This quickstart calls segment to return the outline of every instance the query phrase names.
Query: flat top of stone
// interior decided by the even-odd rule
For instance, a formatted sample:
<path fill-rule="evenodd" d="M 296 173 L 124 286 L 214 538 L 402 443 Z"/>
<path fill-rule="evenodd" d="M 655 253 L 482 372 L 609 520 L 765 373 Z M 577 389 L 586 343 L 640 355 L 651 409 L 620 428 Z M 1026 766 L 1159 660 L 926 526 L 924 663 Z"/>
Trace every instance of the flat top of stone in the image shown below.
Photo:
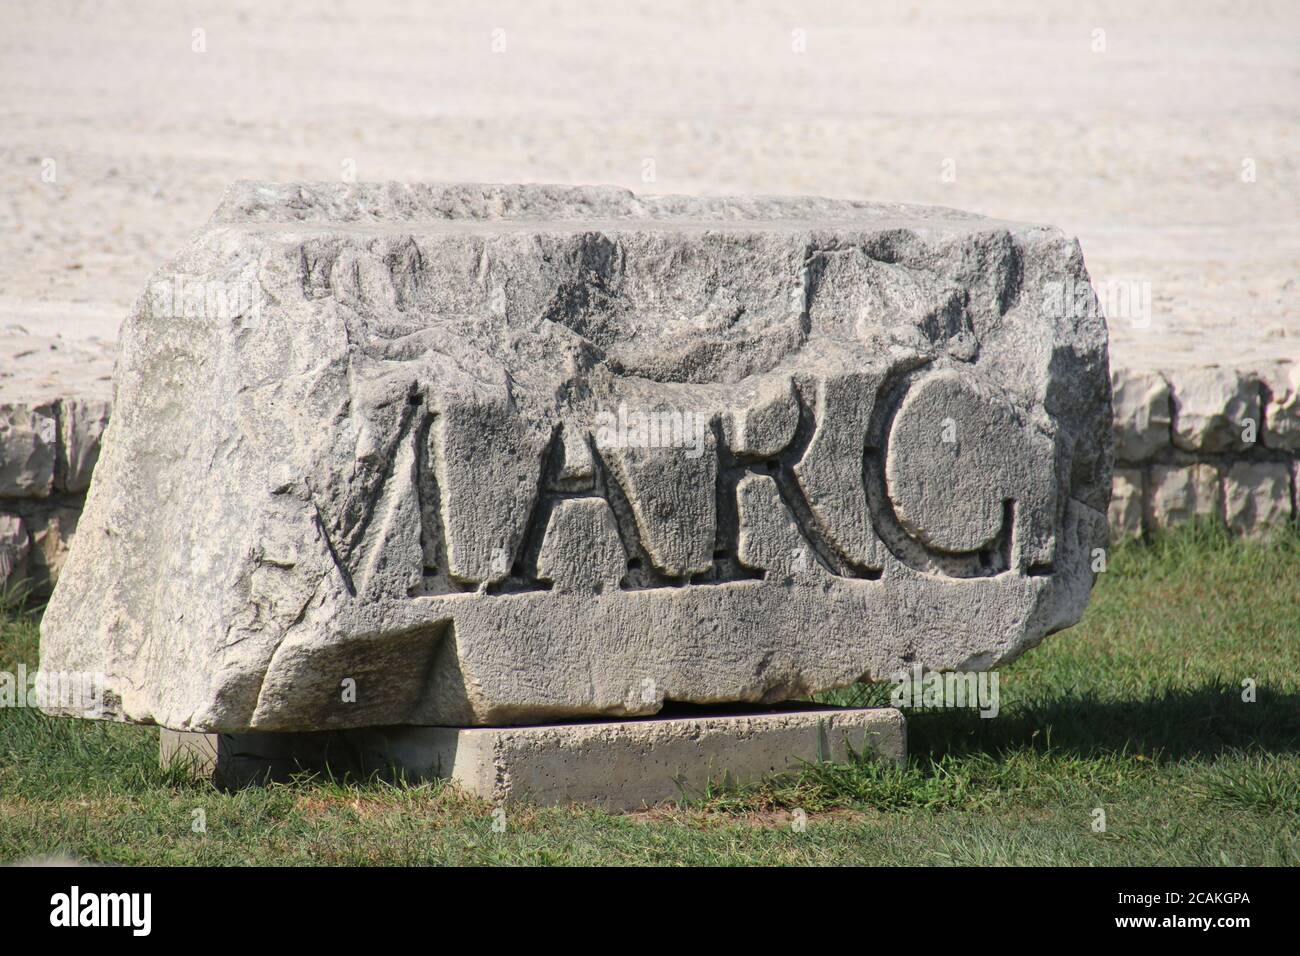
<path fill-rule="evenodd" d="M 831 225 L 882 228 L 916 226 L 986 228 L 1049 228 L 1030 224 L 1012 223 L 946 207 L 805 197 L 746 196 L 714 197 L 640 195 L 619 187 L 593 186 L 420 183 L 271 183 L 240 181 L 229 187 L 209 223 L 215 225 L 320 223 L 336 227 L 418 223 L 423 228 L 471 229 L 476 225 L 504 226 L 512 223 L 531 229 L 542 223 L 565 223 L 622 228 L 653 224 L 655 228 L 737 224 L 750 228 L 813 228 Z"/>

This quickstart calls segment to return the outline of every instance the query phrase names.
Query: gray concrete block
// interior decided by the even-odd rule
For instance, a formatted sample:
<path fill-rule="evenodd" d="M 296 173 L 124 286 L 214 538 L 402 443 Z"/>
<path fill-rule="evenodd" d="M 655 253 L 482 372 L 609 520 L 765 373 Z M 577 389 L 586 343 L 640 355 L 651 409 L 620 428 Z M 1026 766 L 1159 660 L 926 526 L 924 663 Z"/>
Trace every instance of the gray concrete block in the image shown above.
<path fill-rule="evenodd" d="M 217 772 L 220 735 L 191 732 L 180 732 L 162 728 L 160 736 L 160 764 L 164 769 L 174 765 L 198 776 L 212 776 Z"/>
<path fill-rule="evenodd" d="M 291 779 L 295 774 L 316 772 L 417 781 L 448 778 L 469 793 L 498 805 L 519 800 L 538 805 L 587 804 L 618 812 L 701 794 L 709 784 L 747 784 L 815 762 L 872 759 L 899 766 L 907 755 L 904 715 L 893 708 L 861 709 L 811 708 L 778 711 L 514 727 L 389 727 L 318 733 L 255 733 L 210 735 L 162 731 L 163 763 L 179 759 L 228 788 Z"/>

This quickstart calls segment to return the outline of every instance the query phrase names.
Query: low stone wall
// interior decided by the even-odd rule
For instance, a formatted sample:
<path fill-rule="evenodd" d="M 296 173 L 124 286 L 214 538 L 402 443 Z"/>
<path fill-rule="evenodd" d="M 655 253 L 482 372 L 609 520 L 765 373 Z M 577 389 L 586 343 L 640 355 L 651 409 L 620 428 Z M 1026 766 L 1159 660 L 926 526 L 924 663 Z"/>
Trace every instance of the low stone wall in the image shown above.
<path fill-rule="evenodd" d="M 26 585 L 38 594 L 47 593 L 57 577 L 78 522 L 111 408 L 112 344 L 95 340 L 76 342 L 30 334 L 24 329 L 10 326 L 0 337 L 0 593 Z"/>
<path fill-rule="evenodd" d="M 37 592 L 46 592 L 55 581 L 76 528 L 109 413 L 109 401 L 89 399 L 69 399 L 35 404 L 9 403 L 0 405 L 0 587 L 28 581 Z"/>
<path fill-rule="evenodd" d="M 1116 464 L 1109 518 L 1113 539 L 1146 534 L 1197 519 L 1225 524 L 1237 534 L 1259 535 L 1292 519 L 1296 512 L 1297 460 L 1300 455 L 1300 364 L 1282 362 L 1253 372 L 1216 366 L 1180 368 L 1166 371 L 1116 369 L 1112 373 L 1115 406 Z"/>
<path fill-rule="evenodd" d="M 1115 405 L 1116 463 L 1110 519 L 1113 540 L 1148 534 L 1198 518 L 1225 524 L 1235 533 L 1256 536 L 1295 518 L 1300 467 L 1300 363 L 1283 362 L 1251 372 L 1221 367 L 1176 368 L 1163 371 L 1118 369 L 1112 372 Z M 111 347 L 100 344 L 69 344 L 25 337 L 6 345 L 5 356 L 16 367 L 41 366 L 42 375 L 10 375 L 0 390 L 0 589 L 26 582 L 37 594 L 46 593 L 57 578 L 79 517 L 110 410 Z M 18 400 L 18 391 L 29 391 L 35 398 Z M 56 395 L 61 386 L 70 394 Z"/>

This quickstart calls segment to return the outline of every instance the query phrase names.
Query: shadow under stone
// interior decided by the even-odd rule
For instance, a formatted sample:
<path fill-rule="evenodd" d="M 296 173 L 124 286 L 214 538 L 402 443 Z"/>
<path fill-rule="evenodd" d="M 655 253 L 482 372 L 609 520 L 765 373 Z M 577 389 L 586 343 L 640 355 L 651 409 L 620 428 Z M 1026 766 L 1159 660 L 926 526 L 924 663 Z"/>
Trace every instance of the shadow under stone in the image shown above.
<path fill-rule="evenodd" d="M 1010 704 L 995 718 L 983 719 L 974 711 L 944 711 L 906 710 L 909 729 L 909 750 L 916 755 L 928 754 L 933 758 L 981 753 L 995 754 L 1027 749 L 1089 758 L 1124 751 L 1163 759 L 1206 758 L 1233 751 L 1291 754 L 1300 752 L 1300 694 L 1272 692 L 1266 684 L 1256 688 L 1254 702 L 1242 701 L 1242 688 L 1227 683 L 1172 691 L 1144 699 L 1118 701 L 1085 694 L 1048 701 Z"/>

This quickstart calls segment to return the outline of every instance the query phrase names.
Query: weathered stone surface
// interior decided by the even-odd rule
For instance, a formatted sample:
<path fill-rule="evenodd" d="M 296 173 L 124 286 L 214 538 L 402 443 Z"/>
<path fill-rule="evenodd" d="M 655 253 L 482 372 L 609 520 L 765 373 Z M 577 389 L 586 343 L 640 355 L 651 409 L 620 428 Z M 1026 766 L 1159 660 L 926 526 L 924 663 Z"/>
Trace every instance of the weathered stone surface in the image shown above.
<path fill-rule="evenodd" d="M 884 709 L 814 710 L 756 715 L 736 715 L 510 728 L 437 729 L 440 771 L 468 791 L 499 806 L 522 800 L 537 805 L 592 804 L 610 811 L 625 811 L 703 794 L 709 785 L 742 785 L 821 761 L 845 762 L 859 756 L 898 766 L 906 756 L 905 721 L 899 710 Z"/>
<path fill-rule="evenodd" d="M 67 398 L 60 403 L 60 421 L 61 439 L 58 483 L 62 492 L 83 493 L 89 488 L 92 473 L 99 456 L 103 433 L 108 426 L 111 404 L 108 400 L 89 398 Z"/>
<path fill-rule="evenodd" d="M 1246 439 L 1248 423 L 1253 422 L 1254 438 L 1258 441 L 1261 418 L 1259 384 L 1254 377 L 1231 369 L 1213 366 L 1180 369 L 1170 373 L 1174 409 L 1173 444 L 1186 451 L 1216 453 L 1247 449 L 1252 443 Z"/>
<path fill-rule="evenodd" d="M 6 590 L 25 582 L 29 576 L 30 539 L 24 521 L 16 515 L 0 514 L 0 590 Z"/>
<path fill-rule="evenodd" d="M 1141 535 L 1143 530 L 1143 475 L 1140 469 L 1115 468 L 1111 498 L 1108 514 L 1111 540 L 1116 541 Z"/>
<path fill-rule="evenodd" d="M 1090 550 L 1104 543 L 1111 478 L 1111 405 L 1104 322 L 1090 309 L 1067 318 L 1044 308 L 1044 286 L 1087 280 L 1078 246 L 1055 229 L 998 222 L 949 210 L 820 200 L 648 198 L 609 188 L 238 184 L 197 239 L 157 276 L 122 329 L 114 411 L 73 549 L 43 622 L 42 666 L 106 674 L 111 715 L 189 731 L 310 730 L 402 724 L 495 725 L 658 713 L 665 702 L 773 702 L 896 672 L 913 661 L 937 669 L 994 667 L 1079 619 L 1091 585 Z"/>
<path fill-rule="evenodd" d="M 1152 466 L 1146 518 L 1149 528 L 1167 528 L 1197 520 L 1222 522 L 1223 508 L 1220 468 L 1209 464 L 1195 464 L 1184 466 Z"/>
<path fill-rule="evenodd" d="M 48 594 L 62 564 L 98 454 L 110 407 L 113 346 L 98 339 L 67 341 L 53 334 L 35 334 L 13 323 L 0 328 L 0 513 L 5 519 L 2 548 L 8 555 L 0 558 L 0 591 L 20 584 L 39 597 Z"/>
<path fill-rule="evenodd" d="M 626 573 L 626 553 L 618 534 L 618 528 L 609 504 L 601 498 L 580 498 L 560 501 L 551 513 L 538 557 L 538 574 L 540 579 L 551 583 L 554 589 L 561 592 L 601 593 L 604 589 L 615 590 Z"/>
<path fill-rule="evenodd" d="M 0 497 L 45 497 L 53 490 L 58 444 L 57 404 L 53 402 L 14 402 L 0 404 Z"/>
<path fill-rule="evenodd" d="M 17 498 L 0 502 L 0 521 L 5 522 L 4 530 L 0 532 L 0 548 L 8 557 L 0 557 L 0 590 L 21 584 L 34 596 L 48 596 L 60 573 L 69 551 L 71 540 L 76 531 L 81 511 L 80 504 L 75 498 L 57 497 L 48 499 L 32 498 Z"/>
<path fill-rule="evenodd" d="M 367 777 L 373 774 L 412 781 L 450 779 L 463 790 L 499 806 L 521 801 L 537 805 L 589 804 L 617 813 L 702 794 L 709 786 L 747 784 L 820 761 L 873 760 L 899 766 L 906 756 L 906 725 L 898 710 L 820 708 L 752 714 L 732 714 L 503 728 L 396 727 L 305 734 L 283 733 L 207 734 L 161 731 L 160 759 L 164 767 L 179 766 L 225 787 L 286 780 L 308 771 Z"/>
<path fill-rule="evenodd" d="M 991 395 L 981 393 L 975 380 L 950 369 L 933 373 L 908 391 L 895 416 L 885 469 L 891 502 L 900 523 L 912 538 L 943 554 L 995 552 L 998 538 L 1010 525 L 1013 566 L 1027 568 L 1052 565 L 1056 540 L 1056 452 L 1052 438 L 1026 427 L 1019 411 Z"/>
<path fill-rule="evenodd" d="M 1168 383 L 1162 374 L 1147 370 L 1139 371 L 1111 368 L 1114 406 L 1115 452 L 1117 460 L 1134 463 L 1146 461 L 1171 446 L 1171 397 Z"/>
<path fill-rule="evenodd" d="M 56 505 L 52 507 L 37 509 L 25 519 L 32 543 L 30 562 L 32 574 L 44 591 L 57 582 L 70 550 L 70 543 L 77 529 L 81 513 L 79 508 Z"/>
<path fill-rule="evenodd" d="M 1250 536 L 1263 534 L 1287 521 L 1292 511 L 1291 467 L 1285 462 L 1237 462 L 1228 468 L 1224 476 L 1224 492 L 1225 514 L 1229 528 L 1238 533 Z"/>
<path fill-rule="evenodd" d="M 1300 451 L 1300 362 L 1286 362 L 1266 367 L 1261 374 L 1269 395 L 1264 411 L 1263 443 L 1268 448 L 1293 452 Z"/>
<path fill-rule="evenodd" d="M 765 458 L 777 455 L 793 441 L 800 417 L 798 398 L 790 380 L 765 380 L 742 406 L 723 418 L 723 425 L 728 447 L 733 455 L 757 458 Z"/>

